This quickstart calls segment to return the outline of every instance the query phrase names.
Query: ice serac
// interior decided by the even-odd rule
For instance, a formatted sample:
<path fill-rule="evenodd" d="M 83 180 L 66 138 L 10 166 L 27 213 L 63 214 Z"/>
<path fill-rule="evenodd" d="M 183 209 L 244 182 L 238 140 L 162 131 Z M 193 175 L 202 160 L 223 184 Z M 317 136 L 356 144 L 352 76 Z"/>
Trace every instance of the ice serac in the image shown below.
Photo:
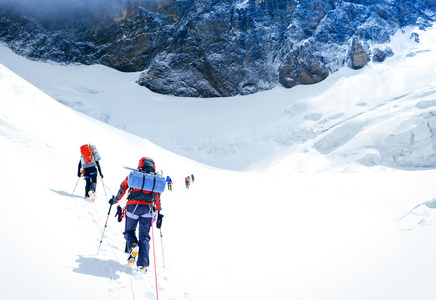
<path fill-rule="evenodd" d="M 141 71 L 138 83 L 158 93 L 187 97 L 221 97 L 250 94 L 270 89 L 278 85 L 291 88 L 297 85 L 318 83 L 343 66 L 355 69 L 363 68 L 369 61 L 382 62 L 393 53 L 383 46 L 397 30 L 409 25 L 429 26 L 435 20 L 436 4 L 432 0 L 404 1 L 363 0 L 346 1 L 334 0 L 159 0 L 91 1 L 94 5 L 67 7 L 57 6 L 39 9 L 17 4 L 10 0 L 0 2 L 0 40 L 17 53 L 35 60 L 46 60 L 64 63 L 101 64 L 126 72 Z M 419 42 L 419 36 L 414 36 L 415 41 Z"/>

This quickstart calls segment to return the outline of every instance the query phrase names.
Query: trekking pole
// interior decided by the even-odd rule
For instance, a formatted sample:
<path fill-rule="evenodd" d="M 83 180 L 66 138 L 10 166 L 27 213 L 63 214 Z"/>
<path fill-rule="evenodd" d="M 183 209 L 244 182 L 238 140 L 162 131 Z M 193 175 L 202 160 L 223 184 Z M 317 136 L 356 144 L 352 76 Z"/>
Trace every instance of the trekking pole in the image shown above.
<path fill-rule="evenodd" d="M 162 252 L 163 264 L 163 268 L 165 268 L 164 252 L 163 243 L 162 234 L 162 230 L 160 229 L 161 244 Z"/>
<path fill-rule="evenodd" d="M 78 177 L 78 179 L 74 188 L 72 194 L 73 195 L 77 186 L 80 179 L 80 177 Z"/>
<path fill-rule="evenodd" d="M 105 195 L 106 200 L 109 200 L 107 198 L 106 191 L 106 187 L 104 183 L 103 179 L 100 174 L 101 182 L 102 182 Z"/>
<path fill-rule="evenodd" d="M 153 223 L 156 217 L 156 216 L 152 219 L 151 224 L 152 230 L 153 248 L 154 263 L 155 275 L 156 294 L 156 299 L 158 300 L 158 288 L 157 279 L 156 262 L 155 249 L 154 232 L 153 227 Z"/>
<path fill-rule="evenodd" d="M 102 179 L 102 183 L 105 189 L 106 189 L 110 192 L 109 193 L 113 194 L 109 188 L 104 184 L 103 180 Z"/>
<path fill-rule="evenodd" d="M 105 231 L 105 230 L 107 226 L 108 220 L 109 218 L 112 205 L 111 203 L 110 206 L 107 217 L 103 231 L 102 235 L 98 249 L 97 255 L 98 255 L 101 245 Z"/>

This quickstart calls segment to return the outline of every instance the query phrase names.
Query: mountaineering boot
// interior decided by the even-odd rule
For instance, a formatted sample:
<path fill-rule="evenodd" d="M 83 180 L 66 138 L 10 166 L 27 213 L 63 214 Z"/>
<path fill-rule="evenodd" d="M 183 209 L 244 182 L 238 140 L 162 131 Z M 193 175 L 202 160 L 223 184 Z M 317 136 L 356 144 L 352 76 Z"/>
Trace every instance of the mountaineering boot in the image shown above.
<path fill-rule="evenodd" d="M 144 273 L 146 273 L 148 268 L 149 267 L 143 266 L 138 266 L 138 268 L 139 272 Z"/>
<path fill-rule="evenodd" d="M 130 264 L 134 264 L 139 251 L 139 246 L 135 243 L 133 243 L 129 250 L 128 263 Z"/>
<path fill-rule="evenodd" d="M 96 196 L 94 192 L 95 191 L 91 189 L 88 193 L 89 199 L 91 199 L 92 202 L 95 202 L 96 198 Z"/>

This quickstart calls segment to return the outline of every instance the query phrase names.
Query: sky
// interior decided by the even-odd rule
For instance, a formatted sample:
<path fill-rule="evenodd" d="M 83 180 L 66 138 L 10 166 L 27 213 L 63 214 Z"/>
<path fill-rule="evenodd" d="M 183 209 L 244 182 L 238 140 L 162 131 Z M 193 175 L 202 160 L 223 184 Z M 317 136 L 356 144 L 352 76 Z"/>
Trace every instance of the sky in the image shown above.
<path fill-rule="evenodd" d="M 383 64 L 373 64 L 358 72 L 343 70 L 319 84 L 288 90 L 280 88 L 250 96 L 225 99 L 181 99 L 145 92 L 133 82 L 139 74 L 126 74 L 99 66 L 66 66 L 30 61 L 15 55 L 5 47 L 0 47 L 0 197 L 3 213 L 0 221 L 0 299 L 8 299 L 266 299 L 318 299 L 322 300 L 377 299 L 433 299 L 436 292 L 436 192 L 434 168 L 398 168 L 369 162 L 389 162 L 387 153 L 395 153 L 398 144 L 408 141 L 409 159 L 415 166 L 432 155 L 433 138 L 430 133 L 436 89 L 434 55 L 434 31 L 420 32 L 421 44 L 406 43 L 411 29 L 397 38 L 396 55 Z M 153 227 L 154 254 L 149 272 L 143 276 L 127 266 L 124 250 L 123 225 L 114 218 L 114 206 L 108 218 L 108 202 L 128 173 L 124 166 L 135 167 L 142 156 L 153 157 L 159 170 L 173 178 L 175 190 L 162 193 L 164 219 L 161 232 Z M 99 150 L 104 178 L 98 180 L 96 202 L 83 199 L 84 182 L 76 176 L 81 144 L 94 143 Z M 192 173 L 196 179 L 189 190 L 184 187 L 183 178 Z M 153 112 L 153 121 L 137 117 L 145 112 Z M 296 131 L 282 131 L 292 123 Z M 97 255 L 107 217 L 108 223 Z M 246 159 L 235 168 L 240 158 Z"/>
<path fill-rule="evenodd" d="M 124 5 L 125 3 L 137 1 L 138 3 L 145 0 L 40 0 L 36 1 L 32 0 L 3 0 L 3 3 L 13 4 L 25 7 L 36 7 L 41 6 L 47 8 L 51 6 L 62 7 L 89 7 L 89 5 L 102 5 L 106 4 L 117 5 Z M 155 2 L 161 1 L 165 0 L 148 0 Z"/>
<path fill-rule="evenodd" d="M 32 13 L 37 16 L 54 17 L 66 16 L 70 13 L 75 13 L 80 12 L 81 14 L 86 13 L 91 13 L 95 14 L 104 11 L 103 7 L 110 7 L 115 10 L 116 10 L 126 5 L 127 3 L 136 1 L 137 2 L 146 1 L 144 0 L 72 0 L 40 0 L 36 1 L 32 0 L 2 0 L 1 5 L 6 5 L 18 9 L 22 9 L 26 11 L 26 14 Z M 163 1 L 165 0 L 148 0 L 145 2 L 154 2 Z"/>

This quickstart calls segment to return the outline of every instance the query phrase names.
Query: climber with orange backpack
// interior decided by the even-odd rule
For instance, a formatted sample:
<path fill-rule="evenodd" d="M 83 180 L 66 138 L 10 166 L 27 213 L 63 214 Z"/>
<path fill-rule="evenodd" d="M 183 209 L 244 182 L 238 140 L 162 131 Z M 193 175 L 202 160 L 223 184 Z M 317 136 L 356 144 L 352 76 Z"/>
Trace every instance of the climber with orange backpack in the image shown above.
<path fill-rule="evenodd" d="M 86 144 L 80 147 L 81 157 L 78 166 L 78 172 L 76 176 L 84 178 L 86 182 L 85 191 L 85 199 L 89 199 L 90 196 L 94 202 L 95 198 L 94 192 L 95 194 L 97 183 L 97 169 L 102 179 L 103 176 L 99 162 L 101 158 L 95 146 L 90 144 Z"/>

